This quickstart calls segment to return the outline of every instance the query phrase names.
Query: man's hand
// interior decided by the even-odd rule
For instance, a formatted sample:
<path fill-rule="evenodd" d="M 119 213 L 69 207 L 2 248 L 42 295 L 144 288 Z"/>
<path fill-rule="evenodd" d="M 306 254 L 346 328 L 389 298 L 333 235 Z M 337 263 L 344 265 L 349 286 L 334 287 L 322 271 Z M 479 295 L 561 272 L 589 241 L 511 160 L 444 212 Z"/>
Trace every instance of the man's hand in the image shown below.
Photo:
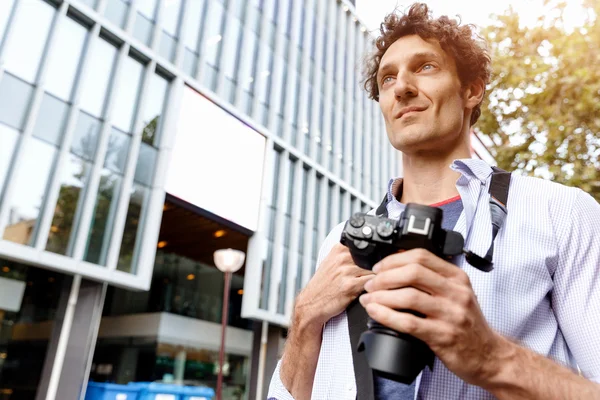
<path fill-rule="evenodd" d="M 321 326 L 333 317 L 341 313 L 364 289 L 364 285 L 375 276 L 373 272 L 359 267 L 354 263 L 348 248 L 338 243 L 323 260 L 316 272 L 305 288 L 297 297 L 295 308 L 295 313 L 302 318 L 307 318 Z"/>
<path fill-rule="evenodd" d="M 480 386 L 497 372 L 498 364 L 496 357 L 506 340 L 490 328 L 483 315 L 467 275 L 463 270 L 423 249 L 415 249 L 409 251 L 393 254 L 380 261 L 374 270 L 378 274 L 364 287 L 369 293 L 361 296 L 360 300 L 370 316 L 378 322 L 395 330 L 409 334 L 424 341 L 444 364 L 450 370 L 466 382 Z M 427 318 L 421 318 L 409 313 L 394 311 L 398 309 L 409 309 L 424 314 Z"/>
<path fill-rule="evenodd" d="M 323 325 L 331 318 L 341 313 L 364 289 L 365 283 L 374 277 L 374 273 L 356 266 L 347 247 L 337 243 L 323 260 L 316 272 L 305 288 L 298 296 L 295 304 L 294 313 L 282 359 L 280 373 L 281 381 L 293 397 L 298 400 L 311 399 L 312 386 L 320 352 Z"/>

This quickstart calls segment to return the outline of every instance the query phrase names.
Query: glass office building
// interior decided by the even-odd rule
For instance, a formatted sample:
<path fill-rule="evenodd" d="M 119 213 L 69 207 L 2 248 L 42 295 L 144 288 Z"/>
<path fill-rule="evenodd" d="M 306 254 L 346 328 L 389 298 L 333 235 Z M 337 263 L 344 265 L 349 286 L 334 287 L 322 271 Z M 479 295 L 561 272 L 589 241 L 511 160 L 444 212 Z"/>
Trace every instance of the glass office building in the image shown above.
<path fill-rule="evenodd" d="M 215 385 L 223 276 L 212 263 L 212 251 L 224 246 L 246 251 L 245 267 L 234 276 L 228 313 L 226 390 L 228 398 L 255 398 L 269 378 L 291 314 L 294 296 L 313 274 L 319 246 L 330 229 L 356 211 L 372 209 L 385 190 L 387 180 L 400 174 L 398 156 L 388 143 L 378 105 L 367 98 L 360 83 L 361 62 L 373 39 L 356 16 L 352 1 L 339 0 L 1 0 L 0 5 L 0 399 L 80 398 L 72 390 L 90 380 L 123 383 L 138 380 L 159 380 Z"/>

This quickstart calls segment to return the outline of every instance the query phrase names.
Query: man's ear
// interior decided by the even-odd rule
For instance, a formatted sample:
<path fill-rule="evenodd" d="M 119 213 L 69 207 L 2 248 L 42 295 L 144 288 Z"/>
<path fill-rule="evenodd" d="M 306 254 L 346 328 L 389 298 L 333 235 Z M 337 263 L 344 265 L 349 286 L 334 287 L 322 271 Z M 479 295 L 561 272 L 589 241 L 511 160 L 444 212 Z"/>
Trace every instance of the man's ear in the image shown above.
<path fill-rule="evenodd" d="M 485 86 L 484 81 L 480 78 L 478 78 L 472 82 L 467 86 L 464 94 L 466 103 L 465 106 L 470 109 L 472 109 L 482 102 L 485 91 Z"/>

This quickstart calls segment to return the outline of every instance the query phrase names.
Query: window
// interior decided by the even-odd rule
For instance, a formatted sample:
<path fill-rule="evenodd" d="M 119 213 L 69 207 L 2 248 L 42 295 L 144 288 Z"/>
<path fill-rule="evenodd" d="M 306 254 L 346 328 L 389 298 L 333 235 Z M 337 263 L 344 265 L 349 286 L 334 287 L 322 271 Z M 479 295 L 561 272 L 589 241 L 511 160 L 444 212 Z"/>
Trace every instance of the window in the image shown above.
<path fill-rule="evenodd" d="M 37 120 L 34 127 L 33 136 L 45 141 L 56 146 L 60 146 L 65 126 L 68 109 L 69 108 L 67 104 L 53 96 L 46 93 L 43 98 L 41 104 Z"/>
<path fill-rule="evenodd" d="M 5 0 L 0 2 L 0 45 L 2 44 L 8 21 L 11 15 L 12 10 L 15 2 L 15 0 Z"/>
<path fill-rule="evenodd" d="M 147 97 L 145 101 L 145 107 L 141 114 L 143 130 L 142 137 L 143 142 L 156 147 L 156 143 L 160 121 L 167 95 L 168 85 L 169 85 L 168 81 L 159 75 L 154 74 L 151 79 Z"/>
<path fill-rule="evenodd" d="M 112 117 L 114 126 L 123 131 L 129 133 L 131 132 L 138 101 L 142 78 L 144 70 L 144 66 L 131 57 L 127 57 L 123 64 L 118 85 L 114 88 L 117 92 L 115 97 Z"/>
<path fill-rule="evenodd" d="M 0 80 L 0 122 L 5 124 L 20 131 L 24 128 L 25 117 L 29 109 L 30 101 L 32 96 L 33 90 L 32 86 L 21 80 L 6 72 Z"/>
<path fill-rule="evenodd" d="M 70 18 L 66 18 L 58 28 L 55 45 L 53 47 L 48 66 L 45 82 L 45 88 L 48 92 L 61 99 L 66 101 L 70 101 L 74 83 L 80 66 L 80 61 L 86 41 L 88 31 L 82 26 Z"/>
<path fill-rule="evenodd" d="M 39 140 L 32 138 L 24 150 L 23 162 L 12 181 L 15 186 L 10 203 L 5 205 L 9 210 L 9 220 L 2 239 L 26 245 L 34 245 L 38 221 L 43 207 L 50 172 L 54 170 L 55 157 L 57 152 L 55 147 Z"/>
<path fill-rule="evenodd" d="M 168 60 L 173 61 L 178 40 L 178 30 L 182 4 L 181 0 L 170 0 L 163 3 L 162 26 L 163 30 L 161 35 L 159 53 Z"/>
<path fill-rule="evenodd" d="M 82 193 L 87 184 L 92 165 L 77 156 L 70 154 L 69 159 L 62 173 L 60 190 L 55 208 L 46 246 L 46 250 L 52 252 L 60 254 L 70 254 L 72 249 L 73 242 L 71 233 L 77 231 L 74 228 L 77 224 L 76 218 L 78 214 L 77 211 L 80 207 L 80 200 L 83 199 Z"/>
<path fill-rule="evenodd" d="M 204 34 L 203 49 L 205 60 L 205 69 L 203 81 L 205 85 L 213 91 L 216 86 L 217 70 L 223 36 L 222 25 L 224 13 L 224 9 L 221 3 L 215 2 L 209 3 L 208 25 Z"/>
<path fill-rule="evenodd" d="M 199 38 L 205 12 L 205 0 L 196 0 L 186 2 L 186 16 L 188 19 L 182 39 L 183 39 L 185 46 L 183 64 L 183 69 L 189 76 L 195 76 L 196 72 L 199 55 Z"/>
<path fill-rule="evenodd" d="M 13 24 L 11 37 L 6 46 L 3 52 L 3 56 L 6 70 L 23 79 L 28 82 L 33 83 L 36 79 L 41 59 L 43 55 L 53 18 L 56 10 L 48 4 L 40 0 L 19 2 L 17 12 Z"/>
<path fill-rule="evenodd" d="M 19 136 L 19 132 L 3 124 L 0 124 L 0 143 L 3 143 L 0 147 L 0 199 L 2 196 L 5 181 L 10 169 L 12 162 L 12 160 Z"/>
<path fill-rule="evenodd" d="M 128 10 L 130 5 L 128 0 L 108 0 L 104 14 L 106 18 L 112 22 L 120 28 L 124 28 L 126 20 Z"/>
<path fill-rule="evenodd" d="M 238 69 L 238 56 L 240 52 L 240 43 L 241 23 L 237 18 L 229 17 L 227 23 L 229 27 L 227 33 L 227 37 L 225 41 L 224 52 L 222 66 L 225 77 L 224 98 L 230 102 L 233 102 L 233 96 L 235 93 L 235 87 L 237 82 L 236 77 L 236 73 Z"/>
<path fill-rule="evenodd" d="M 157 0 L 140 0 L 136 3 L 137 7 L 137 12 L 133 32 L 133 36 L 140 40 L 146 45 L 150 45 L 150 41 L 152 37 L 152 33 L 154 28 L 154 22 L 157 6 Z"/>
<path fill-rule="evenodd" d="M 104 40 L 97 38 L 93 48 L 93 53 L 89 56 L 87 73 L 84 79 L 81 96 L 80 108 L 97 117 L 102 117 L 104 112 L 106 97 L 108 93 L 108 88 L 111 80 L 117 52 L 116 48 Z"/>

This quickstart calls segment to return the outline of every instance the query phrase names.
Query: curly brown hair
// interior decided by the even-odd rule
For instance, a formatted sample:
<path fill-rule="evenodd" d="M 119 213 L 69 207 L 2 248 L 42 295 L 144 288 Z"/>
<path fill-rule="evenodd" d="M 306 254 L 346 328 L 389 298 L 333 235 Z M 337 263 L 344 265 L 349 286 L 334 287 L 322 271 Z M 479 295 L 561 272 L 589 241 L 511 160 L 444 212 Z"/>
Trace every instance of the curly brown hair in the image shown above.
<path fill-rule="evenodd" d="M 379 101 L 379 90 L 377 82 L 377 74 L 382 57 L 391 45 L 398 39 L 402 37 L 415 34 L 424 39 L 434 39 L 438 41 L 443 50 L 455 60 L 459 78 L 463 88 L 480 77 L 487 86 L 491 75 L 491 59 L 483 39 L 474 31 L 475 27 L 471 25 L 461 25 L 459 21 L 443 16 L 436 19 L 432 18 L 428 6 L 423 3 L 415 3 L 410 8 L 407 14 L 401 15 L 395 11 L 387 15 L 380 27 L 380 35 L 375 41 L 376 50 L 366 58 L 364 87 L 371 99 Z M 481 103 L 472 110 L 470 125 L 476 123 L 481 113 Z"/>

